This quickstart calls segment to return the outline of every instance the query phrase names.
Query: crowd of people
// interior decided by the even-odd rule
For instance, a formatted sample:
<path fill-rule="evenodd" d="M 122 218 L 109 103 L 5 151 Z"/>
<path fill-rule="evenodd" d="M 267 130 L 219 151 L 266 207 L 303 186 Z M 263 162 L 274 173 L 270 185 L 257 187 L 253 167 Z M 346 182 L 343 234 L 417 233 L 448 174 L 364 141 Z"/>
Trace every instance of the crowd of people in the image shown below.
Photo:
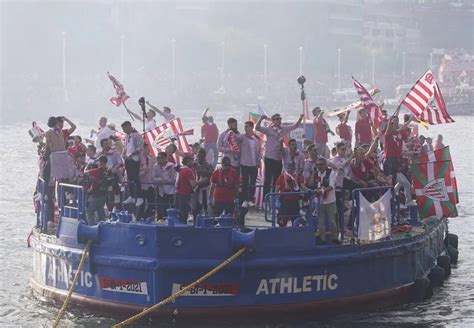
<path fill-rule="evenodd" d="M 212 116 L 202 116 L 201 139 L 193 144 L 189 153 L 180 151 L 172 140 L 154 157 L 142 134 L 128 121 L 121 123 L 121 133 L 102 116 L 99 120 L 99 126 L 89 139 L 74 134 L 76 125 L 66 117 L 50 117 L 47 122 L 49 129 L 41 138 L 38 149 L 40 160 L 40 177 L 46 182 L 49 205 L 53 209 L 56 182 L 66 182 L 83 186 L 87 194 L 87 222 L 92 225 L 107 218 L 107 212 L 129 208 L 137 209 L 137 218 L 153 217 L 159 220 L 166 217 L 166 210 L 173 207 L 177 209 L 182 223 L 187 223 L 189 217 L 204 214 L 215 216 L 230 215 L 256 206 L 256 188 L 263 188 L 263 196 L 271 192 L 278 210 L 278 223 L 282 228 L 304 214 L 314 195 L 319 203 L 319 223 L 317 228 L 322 242 L 338 241 L 341 231 L 351 226 L 345 205 L 353 189 L 392 185 L 397 192 L 403 188 L 400 198 L 408 206 L 413 204 L 409 170 L 410 162 L 421 153 L 444 147 L 441 134 L 435 142 L 418 134 L 418 125 L 408 113 L 400 124 L 398 116 L 390 117 L 384 109 L 382 122 L 375 125 L 364 108 L 358 110 L 354 131 L 348 122 L 350 111 L 338 115 L 339 121 L 333 133 L 320 107 L 314 107 L 313 112 L 313 139 L 300 142 L 289 138 L 289 134 L 303 123 L 303 114 L 292 124 L 283 124 L 281 115 L 261 116 L 256 123 L 249 121 L 245 122 L 241 134 L 236 118 L 229 118 L 225 130 L 220 132 Z M 147 102 L 149 109 L 144 120 L 145 131 L 156 128 L 155 114 L 160 114 L 165 122 L 175 119 L 168 106 L 162 110 Z M 328 134 L 338 135 L 339 140 L 332 148 L 328 143 Z M 257 185 L 257 175 L 264 165 L 263 186 Z M 379 195 L 369 190 L 363 193 L 370 201 Z M 66 201 L 73 201 L 72 191 L 65 194 Z M 142 117 L 128 110 L 131 116 Z M 50 222 L 54 218 L 50 210 Z"/>

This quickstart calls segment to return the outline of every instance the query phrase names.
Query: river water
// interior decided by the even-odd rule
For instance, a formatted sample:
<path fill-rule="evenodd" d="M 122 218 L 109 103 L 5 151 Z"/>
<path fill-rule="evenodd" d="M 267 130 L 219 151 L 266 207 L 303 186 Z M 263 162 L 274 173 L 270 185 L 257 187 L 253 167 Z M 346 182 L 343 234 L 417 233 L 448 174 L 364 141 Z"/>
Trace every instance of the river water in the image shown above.
<path fill-rule="evenodd" d="M 374 312 L 341 315 L 321 320 L 309 320 L 283 323 L 265 322 L 238 324 L 217 324 L 181 323 L 178 317 L 176 322 L 150 322 L 144 326 L 175 327 L 223 327 L 234 328 L 241 327 L 276 328 L 305 327 L 367 327 L 398 326 L 421 327 L 474 327 L 474 245 L 471 241 L 474 235 L 474 193 L 471 189 L 474 185 L 474 149 L 473 142 L 474 116 L 459 116 L 454 118 L 457 123 L 433 127 L 426 131 L 420 127 L 420 133 L 435 138 L 438 133 L 443 134 L 446 145 L 450 145 L 460 192 L 459 217 L 450 220 L 450 231 L 459 235 L 459 261 L 450 278 L 445 281 L 444 287 L 436 289 L 433 298 L 422 303 L 402 305 Z M 26 239 L 35 223 L 35 215 L 33 209 L 32 196 L 37 170 L 37 161 L 36 150 L 27 133 L 29 122 L 12 124 L 0 123 L 0 127 L 3 132 L 0 141 L 1 156 L 0 167 L 0 327 L 50 327 L 59 309 L 41 301 L 33 296 L 28 284 L 28 280 L 32 269 L 32 251 L 27 246 Z M 71 327 L 108 327 L 117 322 L 114 318 L 101 317 L 75 313 L 66 313 L 61 325 Z M 78 119 L 78 133 L 85 137 L 95 124 L 96 118 Z M 226 114 L 221 113 L 215 118 L 220 128 L 224 126 Z M 114 113 L 116 124 L 128 118 L 121 113 L 119 117 Z M 241 129 L 244 114 L 236 115 Z M 199 118 L 199 112 L 191 112 L 189 116 Z M 194 120 L 195 131 L 200 122 Z M 333 127 L 336 122 L 329 122 Z"/>

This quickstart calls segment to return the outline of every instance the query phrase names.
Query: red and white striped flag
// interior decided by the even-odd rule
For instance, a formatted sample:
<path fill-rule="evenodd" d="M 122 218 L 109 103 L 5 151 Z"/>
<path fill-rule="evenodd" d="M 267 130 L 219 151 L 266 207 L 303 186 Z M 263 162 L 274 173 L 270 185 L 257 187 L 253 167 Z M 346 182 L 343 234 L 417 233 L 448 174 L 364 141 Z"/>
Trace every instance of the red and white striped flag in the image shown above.
<path fill-rule="evenodd" d="M 419 117 L 419 119 L 428 123 L 432 125 L 447 123 L 451 123 L 455 122 L 450 116 L 447 111 L 445 103 L 438 85 L 435 81 L 434 90 L 434 102 L 428 104 L 426 109 L 423 111 Z"/>
<path fill-rule="evenodd" d="M 415 115 L 419 119 L 432 125 L 455 122 L 454 121 L 447 112 L 446 106 L 439 87 L 432 73 L 429 69 L 415 84 L 402 102 L 402 104 L 409 108 Z"/>
<path fill-rule="evenodd" d="M 118 107 L 128 99 L 129 99 L 129 96 L 125 93 L 123 85 L 113 76 L 107 72 L 107 74 L 112 83 L 117 95 L 113 97 L 110 98 L 110 100 L 114 105 Z"/>
<path fill-rule="evenodd" d="M 184 131 L 181 120 L 180 118 L 176 118 L 159 126 L 154 129 L 149 131 L 145 133 L 145 137 L 146 141 L 149 146 L 150 152 L 152 154 L 156 157 L 160 151 L 164 151 L 166 147 L 170 144 L 175 140 L 177 141 L 177 147 L 180 152 L 188 153 L 192 152 L 186 137 L 192 131 L 188 130 Z M 179 160 L 177 157 L 177 163 Z"/>
<path fill-rule="evenodd" d="M 427 107 L 434 93 L 434 89 L 435 81 L 432 73 L 429 69 L 421 78 L 417 80 L 402 102 L 416 117 L 420 117 L 422 113 Z"/>
<path fill-rule="evenodd" d="M 353 77 L 352 77 L 354 81 L 354 85 L 361 99 L 361 103 L 367 112 L 375 127 L 378 128 L 380 123 L 382 120 L 382 113 L 380 107 L 376 104 L 371 95 L 364 86 Z"/>

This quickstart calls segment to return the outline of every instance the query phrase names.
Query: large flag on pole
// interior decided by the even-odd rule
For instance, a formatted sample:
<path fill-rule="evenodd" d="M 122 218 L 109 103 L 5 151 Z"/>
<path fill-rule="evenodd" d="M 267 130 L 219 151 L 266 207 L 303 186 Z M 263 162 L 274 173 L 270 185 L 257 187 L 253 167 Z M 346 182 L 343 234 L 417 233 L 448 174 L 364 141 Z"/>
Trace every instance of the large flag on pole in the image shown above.
<path fill-rule="evenodd" d="M 146 141 L 149 146 L 150 152 L 152 154 L 156 157 L 160 151 L 164 151 L 167 146 L 172 143 L 176 141 L 177 148 L 181 152 L 188 153 L 192 152 L 189 145 L 185 135 L 189 135 L 190 130 L 184 130 L 180 118 L 177 118 L 158 126 L 156 128 L 144 133 Z"/>
<path fill-rule="evenodd" d="M 419 217 L 424 218 L 431 216 L 435 216 L 439 218 L 444 217 L 457 217 L 455 189 L 451 175 L 452 168 L 451 161 L 447 160 L 441 161 L 422 163 L 416 163 L 412 165 L 411 169 L 413 184 L 417 198 Z"/>
<path fill-rule="evenodd" d="M 429 69 L 421 78 L 417 80 L 402 102 L 415 116 L 421 120 L 433 125 L 437 124 L 450 123 L 455 122 L 448 113 L 446 106 L 439 87 L 435 80 L 432 72 Z"/>
<path fill-rule="evenodd" d="M 125 93 L 123 85 L 113 76 L 108 72 L 107 73 L 107 74 L 112 83 L 114 88 L 116 92 L 116 96 L 110 98 L 110 100 L 114 105 L 118 107 L 122 104 L 128 99 L 129 99 L 129 96 Z"/>
<path fill-rule="evenodd" d="M 429 162 L 446 161 L 450 161 L 451 165 L 450 172 L 451 177 L 455 195 L 456 203 L 459 203 L 459 197 L 457 184 L 457 180 L 455 174 L 454 166 L 451 158 L 449 146 L 448 146 L 432 151 L 427 152 L 419 155 L 416 161 L 420 163 Z"/>
<path fill-rule="evenodd" d="M 364 86 L 353 77 L 354 85 L 361 99 L 361 103 L 363 107 L 367 112 L 369 116 L 374 124 L 375 128 L 378 128 L 380 123 L 382 120 L 382 113 L 380 107 L 376 104 L 371 95 Z"/>

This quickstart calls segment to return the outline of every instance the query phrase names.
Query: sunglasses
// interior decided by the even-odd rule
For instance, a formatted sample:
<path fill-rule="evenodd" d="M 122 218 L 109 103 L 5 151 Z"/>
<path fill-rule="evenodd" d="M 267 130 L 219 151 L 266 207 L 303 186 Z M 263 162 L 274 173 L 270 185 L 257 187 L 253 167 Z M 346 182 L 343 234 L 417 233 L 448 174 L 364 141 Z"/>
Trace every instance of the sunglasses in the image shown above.
<path fill-rule="evenodd" d="M 276 117 L 274 118 L 272 119 L 274 120 L 281 120 L 281 117 Z"/>

